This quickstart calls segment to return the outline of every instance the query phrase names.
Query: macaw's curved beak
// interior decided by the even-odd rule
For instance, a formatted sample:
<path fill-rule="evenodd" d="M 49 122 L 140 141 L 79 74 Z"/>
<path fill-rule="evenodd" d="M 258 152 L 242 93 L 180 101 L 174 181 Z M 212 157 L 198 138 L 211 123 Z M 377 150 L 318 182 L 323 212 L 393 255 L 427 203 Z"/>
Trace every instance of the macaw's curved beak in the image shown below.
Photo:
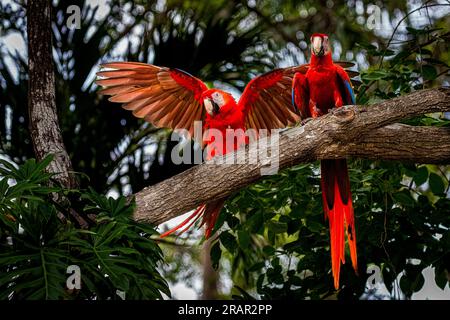
<path fill-rule="evenodd" d="M 311 44 L 313 53 L 318 56 L 323 56 L 325 52 L 323 44 L 323 39 L 320 37 L 314 37 Z"/>
<path fill-rule="evenodd" d="M 204 101 L 204 104 L 207 112 L 211 115 L 215 115 L 219 113 L 220 108 L 218 104 L 212 99 L 208 98 L 207 97 Z"/>
<path fill-rule="evenodd" d="M 213 108 L 213 112 L 214 114 L 218 114 L 220 109 L 219 105 L 213 100 L 210 102 L 212 102 Z"/>

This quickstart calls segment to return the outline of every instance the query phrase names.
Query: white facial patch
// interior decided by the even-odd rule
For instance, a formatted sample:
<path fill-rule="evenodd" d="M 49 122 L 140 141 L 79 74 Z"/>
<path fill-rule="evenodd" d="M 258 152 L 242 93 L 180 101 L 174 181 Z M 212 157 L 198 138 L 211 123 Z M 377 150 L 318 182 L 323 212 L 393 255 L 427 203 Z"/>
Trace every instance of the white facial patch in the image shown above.
<path fill-rule="evenodd" d="M 212 94 L 212 97 L 215 103 L 220 107 L 221 107 L 225 104 L 223 96 L 218 92 L 216 92 Z"/>
<path fill-rule="evenodd" d="M 311 38 L 311 50 L 313 54 L 322 56 L 327 54 L 331 52 L 330 51 L 329 40 L 327 36 L 322 37 L 318 36 Z"/>
<path fill-rule="evenodd" d="M 322 45 L 322 38 L 320 37 L 314 37 L 311 42 L 313 50 L 314 53 L 317 54 L 319 53 Z"/>
<path fill-rule="evenodd" d="M 210 100 L 208 99 L 204 99 L 204 104 L 205 108 L 208 113 L 208 114 L 213 115 L 213 106 Z"/>
<path fill-rule="evenodd" d="M 330 48 L 329 46 L 329 42 L 328 37 L 324 37 L 323 42 L 323 46 L 326 54 L 327 53 L 328 53 Z"/>

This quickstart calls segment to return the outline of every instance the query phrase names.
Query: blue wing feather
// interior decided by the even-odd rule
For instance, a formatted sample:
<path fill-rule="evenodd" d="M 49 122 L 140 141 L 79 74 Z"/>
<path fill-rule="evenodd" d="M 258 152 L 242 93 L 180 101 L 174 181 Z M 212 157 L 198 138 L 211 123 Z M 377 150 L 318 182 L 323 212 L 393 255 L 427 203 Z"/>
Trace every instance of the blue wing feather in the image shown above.
<path fill-rule="evenodd" d="M 343 68 L 339 66 L 336 66 L 337 76 L 339 77 L 337 77 L 341 84 L 340 88 L 343 92 L 342 93 L 342 97 L 344 101 L 344 105 L 356 104 L 356 101 L 354 91 L 353 91 L 349 76 Z"/>
<path fill-rule="evenodd" d="M 356 104 L 356 100 L 355 97 L 354 92 L 350 83 L 349 82 L 349 81 L 344 80 L 345 87 L 349 95 L 350 95 L 351 101 L 352 104 Z"/>
<path fill-rule="evenodd" d="M 291 94 L 292 102 L 293 108 L 294 106 L 295 112 L 299 113 L 297 112 L 299 112 L 298 107 L 295 102 L 295 96 L 294 87 L 292 87 Z"/>

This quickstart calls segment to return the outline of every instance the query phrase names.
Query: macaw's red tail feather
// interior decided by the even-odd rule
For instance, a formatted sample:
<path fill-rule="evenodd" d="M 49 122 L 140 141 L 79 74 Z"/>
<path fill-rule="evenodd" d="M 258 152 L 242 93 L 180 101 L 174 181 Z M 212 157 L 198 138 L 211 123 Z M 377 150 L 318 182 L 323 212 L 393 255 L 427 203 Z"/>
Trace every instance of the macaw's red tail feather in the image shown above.
<path fill-rule="evenodd" d="M 357 273 L 357 262 L 356 239 L 354 216 L 347 165 L 346 160 L 321 160 L 321 182 L 323 203 L 325 215 L 329 220 L 331 247 L 332 271 L 334 279 L 334 285 L 337 290 L 339 287 L 340 263 L 345 263 L 345 231 L 347 231 L 347 235 L 353 267 Z"/>
<path fill-rule="evenodd" d="M 163 238 L 177 231 L 182 228 L 184 228 L 178 232 L 177 236 L 182 234 L 191 228 L 194 223 L 202 216 L 202 220 L 199 227 L 205 225 L 205 238 L 208 239 L 211 235 L 214 229 L 217 220 L 221 210 L 224 204 L 224 200 L 216 200 L 200 206 L 186 219 L 182 223 L 160 235 L 160 238 Z"/>
<path fill-rule="evenodd" d="M 201 205 L 186 219 L 181 223 L 175 227 L 171 229 L 160 235 L 160 238 L 163 238 L 175 232 L 187 224 L 191 221 L 191 222 L 186 228 L 181 231 L 178 235 L 180 235 L 190 228 L 191 227 L 193 223 L 195 223 L 205 210 L 205 205 Z"/>
<path fill-rule="evenodd" d="M 222 200 L 219 200 L 207 203 L 205 211 L 201 225 L 205 225 L 205 239 L 207 239 L 211 236 L 218 218 L 221 210 L 224 204 L 224 200 L 220 199 Z"/>

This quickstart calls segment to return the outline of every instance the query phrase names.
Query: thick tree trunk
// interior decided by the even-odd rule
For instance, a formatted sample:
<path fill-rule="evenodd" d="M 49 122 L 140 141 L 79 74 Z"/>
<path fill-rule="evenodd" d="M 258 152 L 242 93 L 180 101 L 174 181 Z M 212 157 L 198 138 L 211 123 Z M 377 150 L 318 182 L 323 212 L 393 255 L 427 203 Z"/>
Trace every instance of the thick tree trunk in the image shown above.
<path fill-rule="evenodd" d="M 450 111 L 450 89 L 433 89 L 420 91 L 374 105 L 366 106 L 348 106 L 334 110 L 331 113 L 310 121 L 303 126 L 290 129 L 281 133 L 279 138 L 278 169 L 282 169 L 301 163 L 310 162 L 320 159 L 327 159 L 353 157 L 406 161 L 418 163 L 450 163 L 450 128 L 416 127 L 393 123 L 397 121 L 432 112 Z M 228 165 L 217 165 L 210 163 L 201 164 L 158 184 L 144 189 L 135 195 L 137 207 L 134 216 L 135 220 L 159 224 L 184 213 L 203 203 L 226 197 L 261 178 L 262 169 L 266 168 L 270 161 L 261 161 L 271 148 L 254 149 L 251 145 L 232 154 L 227 154 L 224 159 L 235 157 L 242 159 L 257 158 L 257 163 L 251 163 Z"/>
<path fill-rule="evenodd" d="M 36 157 L 39 161 L 49 154 L 54 154 L 54 159 L 47 168 L 48 172 L 55 174 L 54 179 L 58 181 L 64 187 L 74 187 L 78 184 L 72 174 L 72 168 L 70 159 L 64 145 L 58 121 L 55 99 L 55 81 L 53 65 L 52 48 L 51 7 L 51 0 L 29 0 L 27 7 L 27 28 L 28 40 L 29 74 L 28 104 L 30 123 L 30 132 Z"/>
<path fill-rule="evenodd" d="M 28 107 L 30 132 L 34 150 L 37 160 L 41 160 L 51 153 L 55 157 L 45 170 L 54 174 L 53 179 L 66 188 L 76 188 L 78 184 L 73 172 L 71 162 L 63 142 L 58 120 L 55 98 L 55 82 L 52 49 L 51 6 L 51 0 L 28 0 L 27 9 L 27 25 L 29 70 Z M 89 227 L 87 221 L 71 208 L 70 214 L 77 222 L 80 227 L 85 228 Z M 55 201 L 62 202 L 68 201 L 61 194 L 55 193 L 53 197 Z M 59 213 L 60 220 L 67 219 L 63 214 Z"/>

